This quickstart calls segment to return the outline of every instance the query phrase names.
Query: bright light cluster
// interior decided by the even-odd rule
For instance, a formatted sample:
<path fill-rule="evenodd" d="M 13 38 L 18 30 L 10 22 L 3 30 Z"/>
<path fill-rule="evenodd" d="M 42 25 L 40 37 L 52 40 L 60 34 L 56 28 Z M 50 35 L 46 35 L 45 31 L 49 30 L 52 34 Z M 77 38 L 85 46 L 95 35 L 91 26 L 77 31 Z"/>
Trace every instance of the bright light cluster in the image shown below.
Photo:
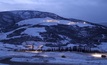
<path fill-rule="evenodd" d="M 47 20 L 44 22 L 55 22 L 59 23 L 59 21 L 58 20 L 54 20 L 50 19 L 51 20 Z"/>
<path fill-rule="evenodd" d="M 66 24 L 71 25 L 82 24 L 88 24 L 85 22 L 70 22 Z"/>
<path fill-rule="evenodd" d="M 92 56 L 97 58 L 101 58 L 101 54 L 92 54 Z"/>
<path fill-rule="evenodd" d="M 72 25 L 77 24 L 76 22 L 69 22 L 68 25 Z"/>

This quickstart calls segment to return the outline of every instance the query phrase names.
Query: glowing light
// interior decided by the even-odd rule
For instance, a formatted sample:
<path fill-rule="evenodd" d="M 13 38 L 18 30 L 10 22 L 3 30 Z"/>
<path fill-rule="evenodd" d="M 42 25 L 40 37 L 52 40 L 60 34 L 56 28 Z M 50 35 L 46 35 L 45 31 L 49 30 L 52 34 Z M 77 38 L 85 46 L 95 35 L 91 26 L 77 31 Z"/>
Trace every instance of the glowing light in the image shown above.
<path fill-rule="evenodd" d="M 101 58 L 102 55 L 100 54 L 92 54 L 92 56 L 97 58 Z"/>
<path fill-rule="evenodd" d="M 46 20 L 46 22 L 55 22 L 59 23 L 59 21 L 55 20 Z"/>
<path fill-rule="evenodd" d="M 83 24 L 86 24 L 86 22 L 83 22 Z"/>
<path fill-rule="evenodd" d="M 69 22 L 68 25 L 72 25 L 76 24 L 76 22 Z"/>
<path fill-rule="evenodd" d="M 24 52 L 36 53 L 41 53 L 43 51 L 26 51 Z"/>

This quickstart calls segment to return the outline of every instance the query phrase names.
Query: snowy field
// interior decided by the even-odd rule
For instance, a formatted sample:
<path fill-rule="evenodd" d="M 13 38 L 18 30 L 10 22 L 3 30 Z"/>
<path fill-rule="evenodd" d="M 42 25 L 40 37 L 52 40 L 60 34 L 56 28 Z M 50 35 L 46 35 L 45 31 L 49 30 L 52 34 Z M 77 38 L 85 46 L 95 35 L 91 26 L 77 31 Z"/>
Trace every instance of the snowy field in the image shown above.
<path fill-rule="evenodd" d="M 17 62 L 32 63 L 47 63 L 62 64 L 66 64 L 81 65 L 106 65 L 107 64 L 106 60 L 107 62 L 107 58 L 101 58 L 99 53 L 99 56 L 98 54 L 94 55 L 96 54 L 85 53 L 71 52 L 34 52 L 36 51 L 30 52 L 20 52 L 6 51 L 0 51 L 0 60 L 2 60 L 6 58 L 11 57 L 10 62 Z M 0 65 L 5 65 L 5 63 L 1 64 Z"/>
<path fill-rule="evenodd" d="M 0 43 L 0 65 L 12 65 L 10 64 L 11 62 L 24 63 L 32 63 L 30 64 L 34 63 L 32 64 L 42 63 L 47 64 L 47 63 L 51 65 L 52 64 L 57 64 L 55 65 L 61 64 L 70 65 L 74 64 L 72 65 L 107 65 L 107 53 L 90 53 L 74 52 L 45 52 L 29 51 L 21 52 L 13 51 L 13 49 L 22 48 L 22 49 L 25 48 L 21 45 L 18 46 L 10 44 L 6 44 Z M 99 46 L 103 48 L 101 49 L 105 49 L 104 45 L 106 44 L 102 44 L 102 45 Z M 101 55 L 106 55 L 106 58 L 101 58 Z M 9 60 L 5 60 L 5 59 L 9 58 L 10 58 Z M 4 59 L 5 61 L 5 62 L 3 61 Z M 9 63 L 7 63 L 8 61 Z"/>
<path fill-rule="evenodd" d="M 85 22 L 76 22 L 65 20 L 56 20 L 49 17 L 45 18 L 35 18 L 21 21 L 16 24 L 21 25 L 36 25 L 34 24 L 43 25 L 47 25 L 48 26 L 61 24 L 70 25 L 77 25 L 81 27 L 89 26 L 93 26 L 89 24 L 84 21 Z"/>

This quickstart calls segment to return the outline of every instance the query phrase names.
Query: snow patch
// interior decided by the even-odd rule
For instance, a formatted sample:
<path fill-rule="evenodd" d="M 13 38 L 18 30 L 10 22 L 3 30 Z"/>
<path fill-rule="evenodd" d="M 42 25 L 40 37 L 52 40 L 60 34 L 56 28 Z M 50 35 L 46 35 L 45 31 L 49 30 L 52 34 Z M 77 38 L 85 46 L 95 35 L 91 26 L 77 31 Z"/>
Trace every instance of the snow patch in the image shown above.
<path fill-rule="evenodd" d="M 7 38 L 7 34 L 3 33 L 0 33 L 0 40 L 5 39 Z"/>
<path fill-rule="evenodd" d="M 38 33 L 42 32 L 46 32 L 45 28 L 28 28 L 23 32 L 20 34 L 27 34 L 32 36 L 36 36 L 40 37 L 42 36 Z"/>
<path fill-rule="evenodd" d="M 103 42 L 97 47 L 101 50 L 107 52 L 107 43 L 105 42 Z"/>

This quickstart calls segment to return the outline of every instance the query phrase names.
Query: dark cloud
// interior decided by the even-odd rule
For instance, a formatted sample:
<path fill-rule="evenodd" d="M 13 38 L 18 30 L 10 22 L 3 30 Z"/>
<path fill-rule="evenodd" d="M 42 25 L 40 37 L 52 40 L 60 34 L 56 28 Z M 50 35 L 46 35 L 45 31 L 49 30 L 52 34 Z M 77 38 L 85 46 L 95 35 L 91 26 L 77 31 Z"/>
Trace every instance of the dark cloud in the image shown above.
<path fill-rule="evenodd" d="M 0 9 L 1 11 L 8 10 L 15 10 L 28 9 L 35 10 L 46 11 L 55 13 L 65 17 L 74 18 L 81 19 L 93 22 L 106 22 L 107 20 L 107 12 L 106 14 L 107 10 L 107 6 L 106 8 L 107 4 L 107 0 L 1 0 L 0 3 Z"/>

